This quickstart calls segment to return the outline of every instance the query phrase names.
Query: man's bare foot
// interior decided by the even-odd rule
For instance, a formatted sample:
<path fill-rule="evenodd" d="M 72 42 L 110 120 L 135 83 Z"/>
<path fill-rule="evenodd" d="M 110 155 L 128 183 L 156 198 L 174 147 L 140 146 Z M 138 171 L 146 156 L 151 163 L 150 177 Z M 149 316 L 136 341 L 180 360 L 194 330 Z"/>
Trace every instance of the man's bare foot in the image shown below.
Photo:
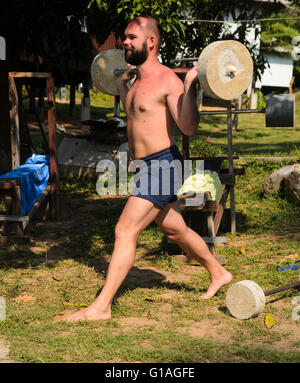
<path fill-rule="evenodd" d="M 225 272 L 218 278 L 216 278 L 212 279 L 212 281 L 206 292 L 207 293 L 202 294 L 201 297 L 201 298 L 208 299 L 214 296 L 219 289 L 225 285 L 231 282 L 233 278 L 231 273 L 225 270 Z"/>
<path fill-rule="evenodd" d="M 93 307 L 90 306 L 88 307 L 66 317 L 67 318 L 62 319 L 67 322 L 88 321 L 106 320 L 111 318 L 111 314 L 110 310 L 106 311 L 102 311 L 98 310 Z"/>

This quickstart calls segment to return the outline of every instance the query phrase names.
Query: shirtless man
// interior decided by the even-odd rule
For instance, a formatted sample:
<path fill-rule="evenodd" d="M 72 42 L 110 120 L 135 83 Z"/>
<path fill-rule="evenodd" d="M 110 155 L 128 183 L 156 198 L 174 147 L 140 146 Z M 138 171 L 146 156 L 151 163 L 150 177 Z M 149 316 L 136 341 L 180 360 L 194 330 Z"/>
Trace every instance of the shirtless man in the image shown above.
<path fill-rule="evenodd" d="M 127 129 L 130 155 L 132 159 L 163 158 L 167 157 L 180 159 L 180 154 L 174 143 L 174 131 L 175 123 L 184 134 L 190 136 L 195 135 L 199 121 L 199 115 L 195 100 L 195 85 L 197 81 L 197 73 L 196 66 L 186 74 L 184 84 L 171 69 L 159 63 L 157 56 L 160 43 L 160 35 L 157 21 L 149 17 L 138 17 L 129 23 L 125 31 L 125 56 L 128 63 L 136 66 L 138 71 L 137 77 L 132 87 L 128 90 L 126 83 L 133 77 L 129 71 L 119 77 L 117 81 L 120 97 L 127 115 Z M 179 245 L 184 251 L 202 264 L 211 275 L 211 283 L 203 298 L 211 298 L 223 286 L 232 280 L 232 275 L 221 266 L 212 255 L 203 239 L 185 224 L 179 209 L 175 196 L 147 196 L 131 195 L 127 202 L 115 228 L 115 244 L 105 283 L 100 294 L 90 306 L 69 316 L 65 320 L 72 322 L 80 320 L 104 320 L 111 317 L 111 306 L 113 298 L 132 267 L 135 259 L 137 240 L 140 233 L 154 220 L 167 237 Z"/>

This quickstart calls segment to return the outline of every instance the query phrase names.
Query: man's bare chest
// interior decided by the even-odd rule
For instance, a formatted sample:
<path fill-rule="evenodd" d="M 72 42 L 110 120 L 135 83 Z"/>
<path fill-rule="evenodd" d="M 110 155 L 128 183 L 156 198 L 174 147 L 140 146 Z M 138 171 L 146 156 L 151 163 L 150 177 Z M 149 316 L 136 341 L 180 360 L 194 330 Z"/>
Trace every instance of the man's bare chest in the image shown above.
<path fill-rule="evenodd" d="M 161 87 L 157 84 L 146 81 L 148 82 L 136 82 L 131 88 L 128 93 L 126 97 L 126 109 L 128 114 L 133 114 L 150 112 L 154 112 L 155 110 L 165 106 L 166 104 L 166 95 Z"/>

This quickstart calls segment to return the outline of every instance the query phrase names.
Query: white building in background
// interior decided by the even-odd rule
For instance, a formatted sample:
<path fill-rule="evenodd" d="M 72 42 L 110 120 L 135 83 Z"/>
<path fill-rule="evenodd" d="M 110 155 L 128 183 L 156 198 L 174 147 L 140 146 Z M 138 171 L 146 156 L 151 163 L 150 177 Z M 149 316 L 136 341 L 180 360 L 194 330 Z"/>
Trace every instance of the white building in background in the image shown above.
<path fill-rule="evenodd" d="M 285 88 L 289 89 L 293 74 L 293 59 L 286 50 L 280 47 L 276 47 L 272 53 L 263 53 L 265 58 L 270 66 L 266 66 L 260 80 L 257 80 L 254 87 L 259 90 L 264 87 Z M 249 27 L 249 31 L 245 34 L 247 40 L 253 48 L 253 52 L 257 51 L 257 55 L 259 53 L 261 41 L 260 25 L 256 25 L 259 31 L 255 36 L 255 27 Z M 239 25 L 239 23 L 234 22 L 231 14 L 224 20 L 229 21 L 224 24 L 224 35 L 228 32 L 232 33 L 236 31 Z M 239 14 L 238 10 L 235 10 L 237 16 Z"/>
<path fill-rule="evenodd" d="M 293 77 L 293 60 L 288 54 L 284 55 L 279 55 L 275 52 L 271 54 L 264 54 L 265 57 L 268 61 L 270 67 L 266 67 L 262 75 L 261 80 L 257 80 L 255 86 L 256 88 L 260 89 L 263 87 L 270 87 L 289 88 L 291 81 Z"/>

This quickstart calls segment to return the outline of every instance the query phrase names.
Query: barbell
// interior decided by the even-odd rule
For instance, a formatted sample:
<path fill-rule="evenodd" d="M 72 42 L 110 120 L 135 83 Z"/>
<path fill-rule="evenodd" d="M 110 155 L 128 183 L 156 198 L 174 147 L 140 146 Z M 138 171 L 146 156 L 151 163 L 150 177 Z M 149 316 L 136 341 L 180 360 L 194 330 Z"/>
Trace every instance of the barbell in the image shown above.
<path fill-rule="evenodd" d="M 204 93 L 216 99 L 228 100 L 238 99 L 248 88 L 252 81 L 253 75 L 253 61 L 249 52 L 245 46 L 239 42 L 234 40 L 222 40 L 211 43 L 203 49 L 198 59 L 197 72 L 199 81 Z M 91 76 L 94 93 L 100 92 L 117 96 L 118 92 L 116 78 L 119 74 L 128 69 L 128 64 L 126 63 L 124 50 L 116 49 L 112 49 L 101 52 L 95 56 L 91 65 Z M 265 110 L 255 111 L 265 113 L 267 127 L 287 127 L 294 126 L 295 112 L 295 102 L 294 95 L 290 94 L 284 94 L 280 95 L 271 95 L 267 97 L 266 106 Z M 128 88 L 132 85 L 135 79 L 136 71 L 133 66 L 131 70 L 133 77 L 127 84 Z"/>
<path fill-rule="evenodd" d="M 248 319 L 252 317 L 258 316 L 262 312 L 263 312 L 266 300 L 265 297 L 272 294 L 286 290 L 298 287 L 300 286 L 300 274 L 299 277 L 299 281 L 294 283 L 290 284 L 264 292 L 262 288 L 256 283 L 250 280 L 246 280 L 240 281 L 231 285 L 227 291 L 226 298 L 226 305 L 229 311 L 232 316 L 238 319 Z"/>
<path fill-rule="evenodd" d="M 197 69 L 199 81 L 205 93 L 212 97 L 220 99 L 229 100 L 238 98 L 248 87 L 252 81 L 253 71 L 253 62 L 250 54 L 246 47 L 238 41 L 229 40 L 217 41 L 210 44 L 201 52 L 198 61 Z M 116 77 L 121 71 L 126 70 L 127 66 L 125 59 L 125 55 L 124 50 L 114 49 L 103 51 L 96 55 L 91 65 L 91 75 L 94 92 L 100 91 L 112 95 L 117 95 Z"/>

